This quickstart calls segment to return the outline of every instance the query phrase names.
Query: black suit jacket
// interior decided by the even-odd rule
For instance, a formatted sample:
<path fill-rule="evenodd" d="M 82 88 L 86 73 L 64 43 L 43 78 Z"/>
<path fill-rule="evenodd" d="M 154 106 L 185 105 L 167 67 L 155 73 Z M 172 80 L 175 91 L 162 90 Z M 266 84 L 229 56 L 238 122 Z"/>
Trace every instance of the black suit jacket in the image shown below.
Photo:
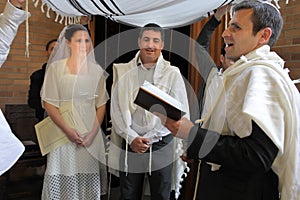
<path fill-rule="evenodd" d="M 28 100 L 27 102 L 30 107 L 34 109 L 35 109 L 35 114 L 39 121 L 43 120 L 45 111 L 42 107 L 41 100 L 40 92 L 43 84 L 45 73 L 47 63 L 46 63 L 44 64 L 43 64 L 42 68 L 32 73 L 32 74 L 30 77 L 30 87 L 28 93 Z"/>

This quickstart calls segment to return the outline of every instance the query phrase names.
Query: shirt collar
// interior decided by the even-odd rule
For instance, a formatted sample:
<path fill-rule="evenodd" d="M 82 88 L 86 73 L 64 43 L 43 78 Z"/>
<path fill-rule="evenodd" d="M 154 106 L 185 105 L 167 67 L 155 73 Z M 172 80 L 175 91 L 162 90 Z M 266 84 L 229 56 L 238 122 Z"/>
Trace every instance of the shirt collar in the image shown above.
<path fill-rule="evenodd" d="M 155 69 L 155 68 L 157 64 L 158 63 L 153 64 L 155 65 L 150 68 L 148 68 L 144 67 L 144 66 L 140 58 L 141 57 L 138 57 L 137 62 L 137 66 L 140 67 L 145 70 Z"/>

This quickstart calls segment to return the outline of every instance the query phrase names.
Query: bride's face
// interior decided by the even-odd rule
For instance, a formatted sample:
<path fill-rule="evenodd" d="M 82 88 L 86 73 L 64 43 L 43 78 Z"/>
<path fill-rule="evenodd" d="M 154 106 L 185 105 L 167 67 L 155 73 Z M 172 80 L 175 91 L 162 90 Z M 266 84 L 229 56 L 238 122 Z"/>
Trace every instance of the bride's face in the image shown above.
<path fill-rule="evenodd" d="M 75 32 L 71 38 L 71 41 L 68 41 L 68 45 L 71 49 L 71 54 L 77 56 L 85 56 L 89 53 L 91 46 L 91 41 L 89 35 L 87 31 L 79 30 Z"/>

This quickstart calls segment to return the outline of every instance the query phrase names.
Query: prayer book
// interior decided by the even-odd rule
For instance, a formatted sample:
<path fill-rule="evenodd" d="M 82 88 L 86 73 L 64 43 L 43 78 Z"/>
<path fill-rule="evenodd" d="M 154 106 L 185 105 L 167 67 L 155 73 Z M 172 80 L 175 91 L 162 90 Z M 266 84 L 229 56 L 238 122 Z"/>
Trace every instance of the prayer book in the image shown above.
<path fill-rule="evenodd" d="M 176 121 L 180 119 L 186 112 L 181 109 L 182 108 L 182 104 L 177 100 L 168 94 L 152 84 L 146 81 L 145 81 L 141 87 L 140 87 L 136 98 L 134 102 L 136 104 L 149 111 L 150 112 L 157 112 L 162 114 Z"/>
<path fill-rule="evenodd" d="M 35 128 L 38 141 L 40 147 L 41 153 L 43 156 L 57 148 L 69 142 L 70 142 L 68 138 L 64 132 L 55 124 L 49 116 L 43 120 L 35 125 Z M 84 123 L 80 117 L 80 116 L 74 107 L 71 103 L 63 105 L 59 109 L 59 110 L 65 122 L 71 127 L 77 130 L 78 133 L 83 135 L 83 134 L 88 132 L 88 131 Z"/>

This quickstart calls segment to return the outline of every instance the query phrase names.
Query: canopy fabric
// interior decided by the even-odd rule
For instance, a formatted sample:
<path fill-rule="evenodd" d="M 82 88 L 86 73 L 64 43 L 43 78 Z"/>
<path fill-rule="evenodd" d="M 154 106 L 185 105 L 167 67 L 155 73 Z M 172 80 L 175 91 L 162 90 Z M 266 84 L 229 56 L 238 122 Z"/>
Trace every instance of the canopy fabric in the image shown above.
<path fill-rule="evenodd" d="M 62 23 L 69 24 L 75 22 L 78 20 L 77 16 L 88 15 L 102 15 L 115 21 L 135 26 L 140 27 L 148 23 L 156 23 L 163 27 L 167 27 L 172 28 L 187 25 L 199 20 L 203 17 L 207 15 L 220 6 L 230 3 L 232 0 L 177 0 L 157 0 L 153 1 L 145 0 L 81 0 L 42 0 L 42 11 L 44 11 L 44 6 L 47 5 L 47 16 L 50 17 L 49 10 L 51 9 L 57 13 L 55 21 Z M 33 0 L 36 6 L 38 5 L 40 0 Z"/>

